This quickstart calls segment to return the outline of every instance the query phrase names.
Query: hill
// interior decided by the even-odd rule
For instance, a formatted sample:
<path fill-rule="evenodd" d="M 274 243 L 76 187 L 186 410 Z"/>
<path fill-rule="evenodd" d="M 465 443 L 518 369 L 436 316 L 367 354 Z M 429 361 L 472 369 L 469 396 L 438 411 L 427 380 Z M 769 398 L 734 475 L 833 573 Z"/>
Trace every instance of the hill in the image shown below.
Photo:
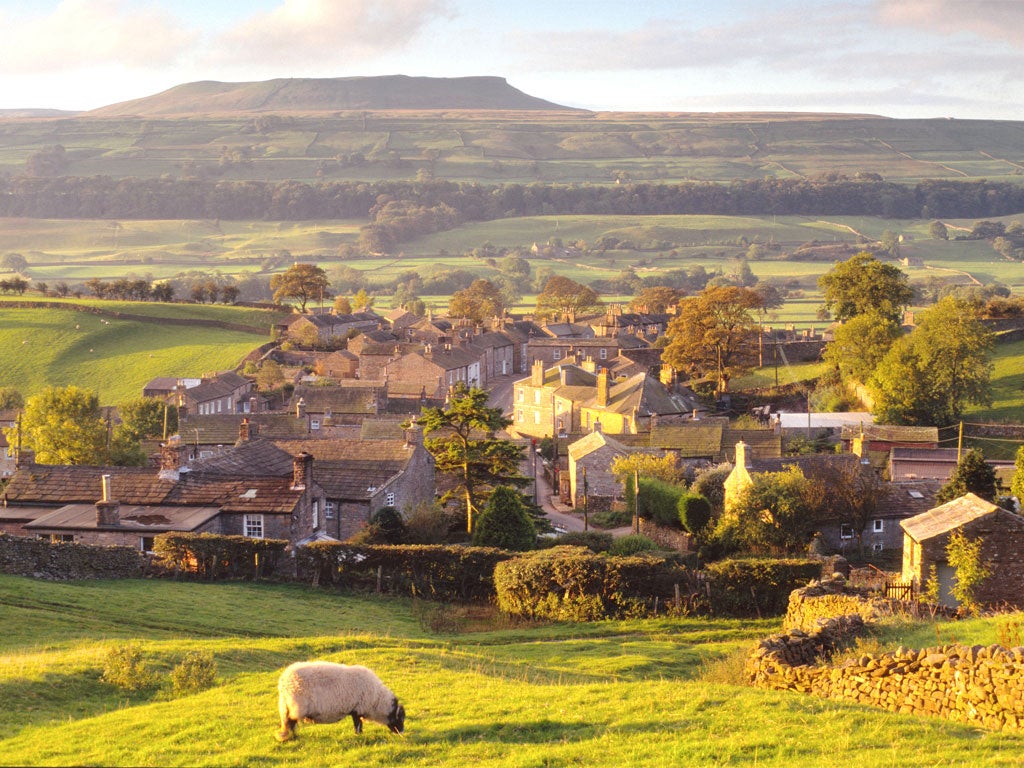
<path fill-rule="evenodd" d="M 568 108 L 528 95 L 509 85 L 504 78 L 483 76 L 452 78 L 395 76 L 372 77 L 275 79 L 267 81 L 234 83 L 203 81 L 180 85 L 151 96 L 107 106 L 85 114 L 100 117 L 256 113 L 308 113 L 353 110 L 421 110 L 444 109 L 489 110 L 564 110 Z"/>

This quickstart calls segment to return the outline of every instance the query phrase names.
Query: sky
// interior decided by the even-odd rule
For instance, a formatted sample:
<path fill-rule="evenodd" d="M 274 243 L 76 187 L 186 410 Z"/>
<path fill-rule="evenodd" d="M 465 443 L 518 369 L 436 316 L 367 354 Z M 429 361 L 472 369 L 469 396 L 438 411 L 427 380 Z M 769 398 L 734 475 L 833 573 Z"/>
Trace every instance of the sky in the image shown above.
<path fill-rule="evenodd" d="M 0 0 L 0 109 L 39 108 L 86 110 L 153 94 L 179 84 L 201 80 L 236 82 L 291 77 L 343 77 L 399 74 L 430 77 L 499 76 L 526 93 L 564 105 L 595 110 L 698 112 L 763 111 L 864 113 L 900 117 L 1024 119 L 1024 0 L 380 0 Z"/>

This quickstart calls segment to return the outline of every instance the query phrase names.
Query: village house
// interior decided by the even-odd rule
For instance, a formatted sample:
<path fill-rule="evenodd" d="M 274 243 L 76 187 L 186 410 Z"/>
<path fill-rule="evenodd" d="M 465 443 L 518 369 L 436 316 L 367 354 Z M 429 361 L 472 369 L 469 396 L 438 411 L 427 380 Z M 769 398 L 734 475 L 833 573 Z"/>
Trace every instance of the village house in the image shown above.
<path fill-rule="evenodd" d="M 0 410 L 0 479 L 9 477 L 13 474 L 16 467 L 16 454 L 17 448 L 15 437 L 12 441 L 5 435 L 4 430 L 16 427 L 19 411 L 12 409 L 7 410 Z"/>
<path fill-rule="evenodd" d="M 607 367 L 612 360 L 619 356 L 620 350 L 627 349 L 647 348 L 649 344 L 632 336 L 624 335 L 618 337 L 586 338 L 546 338 L 530 337 L 527 343 L 527 364 L 532 367 L 533 363 L 539 360 L 547 367 L 572 359 L 584 360 L 590 358 L 599 366 Z"/>
<path fill-rule="evenodd" d="M 728 417 L 703 416 L 686 418 L 667 418 L 660 416 L 652 417 L 649 441 L 649 447 L 672 453 L 682 460 L 703 459 L 710 463 L 734 463 L 736 446 L 741 441 L 744 445 L 747 457 L 757 459 L 779 459 L 782 455 L 782 436 L 774 430 L 751 428 L 743 429 L 730 427 Z"/>
<path fill-rule="evenodd" d="M 633 336 L 651 342 L 665 334 L 669 320 L 674 316 L 668 313 L 622 312 L 622 304 L 611 304 L 606 313 L 587 321 L 594 333 L 595 337 L 602 338 L 612 338 L 624 335 Z"/>
<path fill-rule="evenodd" d="M 387 381 L 389 397 L 394 399 L 417 400 L 424 402 L 443 402 L 451 388 L 460 383 L 470 387 L 486 387 L 488 382 L 485 374 L 482 350 L 471 344 L 455 345 L 446 344 L 442 347 L 427 344 L 422 347 L 399 357 L 386 365 L 382 376 Z"/>
<path fill-rule="evenodd" d="M 268 442 L 248 443 L 227 454 L 188 466 L 188 446 L 173 438 L 163 445 L 160 467 L 108 467 L 65 465 L 38 465 L 27 455 L 4 489 L 0 527 L 5 533 L 97 545 L 120 545 L 151 551 L 155 535 L 172 531 L 283 539 L 295 544 L 322 529 L 323 490 L 312 480 L 313 460 L 309 454 L 288 455 Z"/>
<path fill-rule="evenodd" d="M 275 329 L 279 337 L 301 341 L 314 334 L 317 344 L 328 346 L 341 343 L 355 332 L 377 329 L 383 326 L 384 318 L 373 312 L 357 312 L 346 315 L 326 314 L 296 314 L 276 326 Z"/>
<path fill-rule="evenodd" d="M 951 535 L 958 531 L 969 539 L 981 541 L 980 560 L 988 567 L 990 574 L 978 587 L 975 597 L 982 604 L 1023 606 L 1024 602 L 1024 518 L 969 493 L 901 522 L 904 535 L 902 577 L 913 585 L 915 593 L 920 594 L 931 576 L 933 566 L 939 587 L 939 598 L 942 605 L 957 606 L 951 590 L 956 578 L 956 570 L 949 562 L 947 551 Z"/>
<path fill-rule="evenodd" d="M 346 380 L 329 385 L 298 385 L 293 392 L 290 409 L 300 421 L 305 422 L 309 435 L 329 434 L 332 427 L 358 426 L 365 417 L 376 415 L 386 410 L 388 405 L 388 387 L 383 380 L 376 381 L 361 379 Z"/>
<path fill-rule="evenodd" d="M 250 379 L 229 371 L 209 378 L 204 378 L 200 384 L 190 387 L 180 384 L 172 397 L 179 409 L 179 414 L 190 415 L 204 415 L 242 413 L 247 413 L 253 410 L 254 385 Z"/>
<path fill-rule="evenodd" d="M 623 497 L 624 488 L 609 469 L 616 458 L 626 456 L 637 451 L 628 447 L 599 429 L 570 444 L 568 448 L 568 463 L 569 495 L 578 511 L 586 505 L 589 512 L 610 510 L 615 502 Z"/>

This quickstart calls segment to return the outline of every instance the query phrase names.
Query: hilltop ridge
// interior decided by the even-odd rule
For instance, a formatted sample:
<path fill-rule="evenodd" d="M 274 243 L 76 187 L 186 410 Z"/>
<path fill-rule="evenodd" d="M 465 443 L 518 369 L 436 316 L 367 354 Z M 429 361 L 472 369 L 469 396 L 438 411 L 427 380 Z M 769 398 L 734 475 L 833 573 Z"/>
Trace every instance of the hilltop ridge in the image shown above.
<path fill-rule="evenodd" d="M 393 75 L 376 77 L 312 78 L 290 78 L 253 82 L 200 81 L 180 85 L 150 96 L 106 106 L 83 114 L 100 117 L 289 112 L 314 112 L 356 110 L 419 110 L 442 109 L 492 110 L 572 110 L 567 107 L 531 96 L 509 85 L 505 78 L 494 76 L 477 76 L 450 78 L 419 77 Z"/>

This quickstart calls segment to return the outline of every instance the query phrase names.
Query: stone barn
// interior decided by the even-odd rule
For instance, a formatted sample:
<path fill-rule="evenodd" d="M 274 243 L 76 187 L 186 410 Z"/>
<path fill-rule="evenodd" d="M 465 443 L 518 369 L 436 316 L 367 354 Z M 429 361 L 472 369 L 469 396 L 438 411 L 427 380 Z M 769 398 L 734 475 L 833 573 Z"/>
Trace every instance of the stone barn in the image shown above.
<path fill-rule="evenodd" d="M 992 574 L 979 586 L 977 600 L 985 604 L 1007 604 L 1024 607 L 1024 518 L 969 493 L 963 496 L 901 522 L 904 534 L 902 579 L 913 583 L 916 594 L 924 589 L 934 564 L 940 587 L 940 602 L 945 605 L 957 606 L 950 590 L 955 582 L 955 569 L 949 565 L 946 551 L 952 532 L 960 531 L 971 540 L 981 539 L 981 558 Z"/>

